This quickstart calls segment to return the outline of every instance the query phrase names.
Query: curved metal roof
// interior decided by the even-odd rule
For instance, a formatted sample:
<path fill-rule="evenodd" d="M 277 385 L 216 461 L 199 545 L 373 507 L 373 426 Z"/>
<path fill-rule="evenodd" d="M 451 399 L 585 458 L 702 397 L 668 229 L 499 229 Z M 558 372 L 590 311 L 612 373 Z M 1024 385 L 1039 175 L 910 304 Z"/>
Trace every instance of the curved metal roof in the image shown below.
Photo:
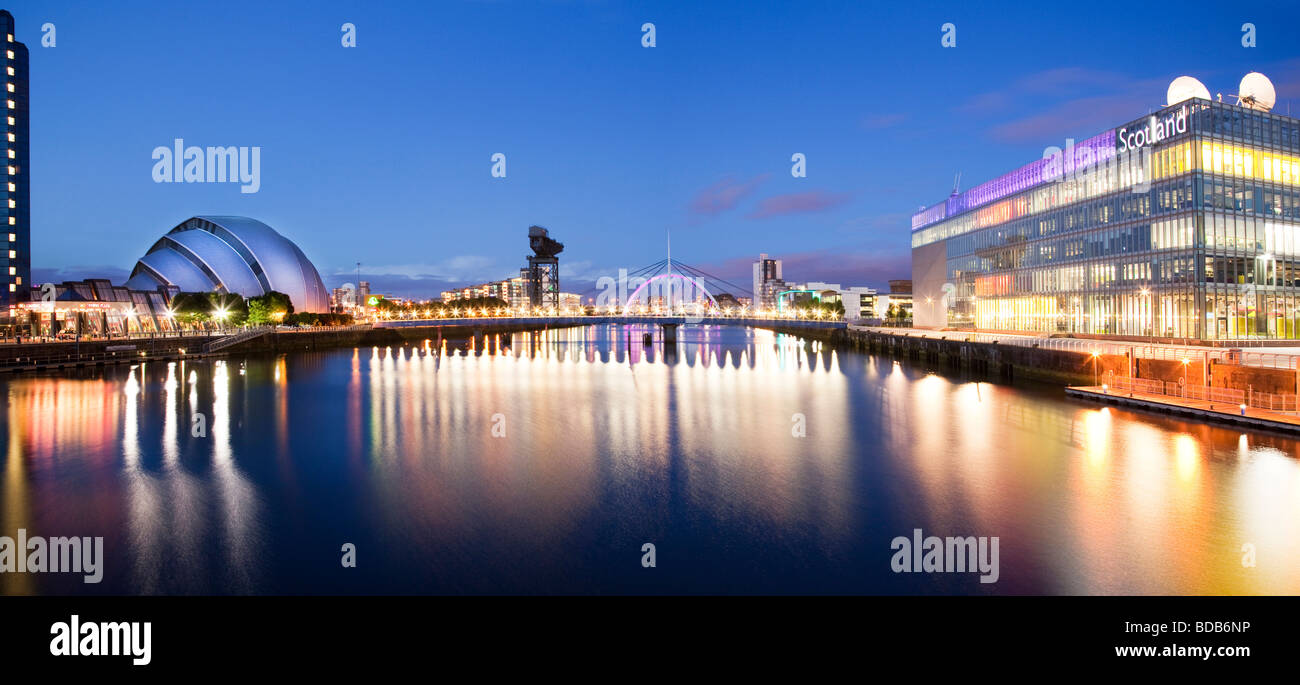
<path fill-rule="evenodd" d="M 273 290 L 287 294 L 298 312 L 327 312 L 330 308 L 328 294 L 314 266 L 294 243 L 260 221 L 241 216 L 195 216 L 181 223 L 158 240 L 136 264 L 126 285 L 134 289 L 153 289 L 160 285 L 174 285 L 185 291 L 225 291 L 252 297 Z"/>

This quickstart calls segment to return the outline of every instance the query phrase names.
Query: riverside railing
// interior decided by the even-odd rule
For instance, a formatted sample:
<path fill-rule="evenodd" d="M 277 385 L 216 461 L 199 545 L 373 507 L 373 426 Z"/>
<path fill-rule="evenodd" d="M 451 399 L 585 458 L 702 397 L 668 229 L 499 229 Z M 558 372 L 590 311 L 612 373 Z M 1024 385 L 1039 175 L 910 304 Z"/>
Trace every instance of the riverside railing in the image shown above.
<path fill-rule="evenodd" d="M 1075 338 L 1054 338 L 1046 336 L 910 329 L 901 333 L 907 336 L 1047 349 L 1073 352 L 1089 355 L 1130 355 L 1139 359 L 1152 359 L 1182 362 L 1214 361 L 1221 364 L 1281 369 L 1296 369 L 1300 364 L 1300 353 L 1272 352 L 1255 352 L 1240 348 L 1216 348 L 1200 346 L 1167 345 L 1133 342 L 1120 342 Z M 855 329 L 872 331 L 892 335 L 900 335 L 899 329 L 854 326 Z"/>
<path fill-rule="evenodd" d="M 1130 392 L 1210 402 L 1208 403 L 1250 407 L 1284 413 L 1293 413 L 1297 411 L 1297 395 L 1259 392 L 1252 389 L 1244 390 L 1197 385 L 1187 385 L 1181 382 L 1164 381 L 1149 379 L 1110 376 L 1107 380 L 1104 391 L 1117 393 Z"/>

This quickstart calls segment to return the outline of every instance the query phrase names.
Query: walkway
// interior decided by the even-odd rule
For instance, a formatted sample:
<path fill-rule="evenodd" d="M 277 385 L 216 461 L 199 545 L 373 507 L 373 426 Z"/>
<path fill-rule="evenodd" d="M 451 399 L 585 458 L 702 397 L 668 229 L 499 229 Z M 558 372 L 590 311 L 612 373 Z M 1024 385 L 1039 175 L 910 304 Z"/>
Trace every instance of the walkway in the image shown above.
<path fill-rule="evenodd" d="M 1249 407 L 1243 411 L 1239 405 L 1140 392 L 1117 391 L 1097 386 L 1075 386 L 1066 389 L 1067 395 L 1089 400 L 1137 407 L 1154 411 L 1192 416 L 1203 419 L 1300 434 L 1300 416 Z"/>

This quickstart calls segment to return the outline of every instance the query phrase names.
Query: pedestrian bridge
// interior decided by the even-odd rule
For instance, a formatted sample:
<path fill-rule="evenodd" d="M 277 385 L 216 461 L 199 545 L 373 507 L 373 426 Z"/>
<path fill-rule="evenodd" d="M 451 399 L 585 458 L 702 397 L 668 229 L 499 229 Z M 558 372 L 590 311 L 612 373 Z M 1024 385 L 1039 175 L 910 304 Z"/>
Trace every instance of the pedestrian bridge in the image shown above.
<path fill-rule="evenodd" d="M 847 328 L 847 323 L 843 320 L 791 317 L 762 317 L 693 315 L 634 315 L 609 314 L 585 316 L 510 316 L 450 317 L 382 320 L 375 323 L 374 328 L 421 328 L 452 329 L 462 333 L 469 332 L 476 336 L 493 333 L 614 324 L 633 325 L 657 325 L 662 328 L 665 342 L 675 342 L 677 328 L 684 325 L 712 325 L 743 326 L 795 332 L 800 331 L 830 331 Z"/>

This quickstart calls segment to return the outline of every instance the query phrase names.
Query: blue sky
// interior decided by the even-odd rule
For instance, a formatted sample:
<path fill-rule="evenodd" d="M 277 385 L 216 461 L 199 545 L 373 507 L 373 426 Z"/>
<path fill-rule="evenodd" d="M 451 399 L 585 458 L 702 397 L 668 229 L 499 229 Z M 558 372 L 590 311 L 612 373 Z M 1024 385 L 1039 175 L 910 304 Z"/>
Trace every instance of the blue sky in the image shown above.
<path fill-rule="evenodd" d="M 1244 72 L 1261 70 L 1277 83 L 1279 110 L 1300 112 L 1300 10 L 1295 3 L 1018 3 L 999 10 L 984 3 L 748 2 L 501 2 L 20 2 L 7 4 L 31 53 L 33 279 L 109 276 L 120 280 L 158 235 L 193 214 L 240 214 L 262 219 L 301 245 L 330 287 L 354 279 L 355 261 L 377 290 L 405 296 L 435 296 L 446 285 L 506 277 L 524 264 L 527 225 L 542 224 L 567 245 L 560 262 L 571 286 L 662 259 L 669 230 L 675 258 L 744 284 L 759 251 L 785 258 L 787 279 L 874 285 L 909 274 L 909 214 L 946 196 L 958 171 L 966 188 L 1040 157 L 1045 147 L 1104 131 L 1162 105 L 1168 80 L 1191 73 L 1217 92 L 1232 93 Z M 177 138 L 198 146 L 261 146 L 261 189 L 244 195 L 235 184 L 153 183 L 151 151 Z M 1256 24 L 1258 48 L 1241 47 L 1242 23 Z M 491 177 L 491 154 L 506 154 L 507 178 Z M 807 156 L 807 178 L 791 177 L 791 154 Z M 940 47 L 943 23 L 957 26 L 957 48 Z M 344 22 L 356 25 L 357 48 L 340 46 Z M 644 22 L 656 24 L 656 48 L 641 47 Z M 41 25 L 56 25 L 56 47 L 41 47 Z"/>

